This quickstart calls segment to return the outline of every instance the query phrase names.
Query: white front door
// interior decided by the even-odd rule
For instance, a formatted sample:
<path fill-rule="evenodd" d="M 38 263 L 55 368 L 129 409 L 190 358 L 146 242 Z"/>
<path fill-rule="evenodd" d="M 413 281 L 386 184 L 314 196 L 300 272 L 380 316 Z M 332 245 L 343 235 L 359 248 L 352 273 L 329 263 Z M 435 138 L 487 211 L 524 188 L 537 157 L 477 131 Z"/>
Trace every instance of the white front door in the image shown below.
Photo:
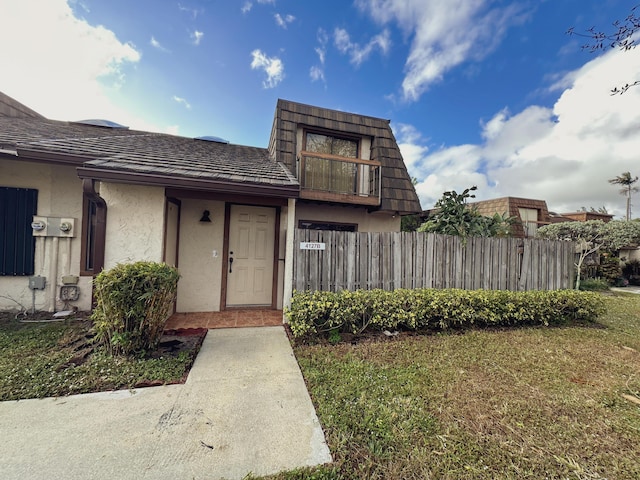
<path fill-rule="evenodd" d="M 227 306 L 271 305 L 272 301 L 274 254 L 275 224 L 276 213 L 274 208 L 232 205 L 230 211 L 229 238 L 228 250 L 229 256 L 227 266 L 227 293 L 226 302 Z"/>

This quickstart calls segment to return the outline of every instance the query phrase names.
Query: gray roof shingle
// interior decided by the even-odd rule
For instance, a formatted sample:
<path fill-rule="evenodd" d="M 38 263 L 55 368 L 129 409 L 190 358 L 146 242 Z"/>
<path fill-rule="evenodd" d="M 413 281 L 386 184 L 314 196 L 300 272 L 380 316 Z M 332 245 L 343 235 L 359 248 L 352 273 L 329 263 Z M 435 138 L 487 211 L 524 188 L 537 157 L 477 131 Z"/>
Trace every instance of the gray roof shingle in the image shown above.
<path fill-rule="evenodd" d="M 202 180 L 207 179 L 225 182 L 298 188 L 298 182 L 282 163 L 275 162 L 269 157 L 267 149 L 199 140 L 166 134 L 100 127 L 35 118 L 20 118 L 0 116 L 0 149 L 15 149 L 21 157 L 49 155 L 77 157 L 84 167 L 112 171 L 145 173 L 159 176 L 192 178 Z"/>

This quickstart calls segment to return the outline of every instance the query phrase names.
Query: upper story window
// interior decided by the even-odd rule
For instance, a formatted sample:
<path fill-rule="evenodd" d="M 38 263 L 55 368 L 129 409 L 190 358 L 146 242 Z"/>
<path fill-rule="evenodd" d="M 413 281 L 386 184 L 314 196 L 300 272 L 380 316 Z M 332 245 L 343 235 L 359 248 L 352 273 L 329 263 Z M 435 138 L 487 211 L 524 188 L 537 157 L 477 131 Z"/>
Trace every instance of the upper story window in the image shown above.
<path fill-rule="evenodd" d="M 367 145 L 367 139 L 336 135 L 314 131 L 304 131 L 302 149 L 298 158 L 298 176 L 301 186 L 301 198 L 325 201 L 371 205 L 378 205 L 380 201 L 380 162 L 360 158 L 362 144 Z"/>
<path fill-rule="evenodd" d="M 358 158 L 358 143 L 356 140 L 336 137 L 317 133 L 307 132 L 306 135 L 306 144 L 305 151 L 328 154 L 344 157 L 353 158 Z"/>
<path fill-rule="evenodd" d="M 535 237 L 537 232 L 538 226 L 538 209 L 523 208 L 519 208 L 519 214 L 523 225 L 525 237 Z"/>

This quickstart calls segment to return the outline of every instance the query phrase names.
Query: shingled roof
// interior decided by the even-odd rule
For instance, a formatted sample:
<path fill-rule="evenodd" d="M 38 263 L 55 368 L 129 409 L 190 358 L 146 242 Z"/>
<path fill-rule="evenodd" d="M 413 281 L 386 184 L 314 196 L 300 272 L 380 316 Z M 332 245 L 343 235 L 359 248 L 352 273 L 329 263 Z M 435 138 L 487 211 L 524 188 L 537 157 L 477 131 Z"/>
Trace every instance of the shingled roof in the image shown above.
<path fill-rule="evenodd" d="M 292 172 L 296 172 L 296 138 L 297 126 L 313 127 L 372 138 L 371 160 L 379 161 L 382 165 L 381 172 L 382 179 L 381 202 L 379 210 L 403 214 L 416 213 L 421 211 L 420 203 L 393 134 L 388 120 L 307 105 L 285 100 L 278 99 L 269 147 L 272 157 L 286 165 Z"/>
<path fill-rule="evenodd" d="M 298 197 L 299 183 L 283 164 L 273 161 L 270 157 L 267 149 L 200 140 L 172 135 L 48 120 L 41 117 L 24 115 L 18 116 L 0 115 L 0 152 L 14 155 L 19 159 L 37 160 L 78 166 L 79 177 L 192 189 L 285 197 Z"/>
<path fill-rule="evenodd" d="M 540 227 L 551 222 L 546 202 L 543 200 L 515 197 L 502 197 L 498 198 L 469 203 L 470 206 L 476 207 L 478 212 L 484 216 L 491 216 L 497 213 L 501 215 L 506 214 L 512 217 L 520 218 L 519 208 L 539 210 L 538 223 Z M 513 232 L 513 236 L 521 238 L 525 236 L 524 228 L 521 222 L 518 222 L 512 226 Z"/>

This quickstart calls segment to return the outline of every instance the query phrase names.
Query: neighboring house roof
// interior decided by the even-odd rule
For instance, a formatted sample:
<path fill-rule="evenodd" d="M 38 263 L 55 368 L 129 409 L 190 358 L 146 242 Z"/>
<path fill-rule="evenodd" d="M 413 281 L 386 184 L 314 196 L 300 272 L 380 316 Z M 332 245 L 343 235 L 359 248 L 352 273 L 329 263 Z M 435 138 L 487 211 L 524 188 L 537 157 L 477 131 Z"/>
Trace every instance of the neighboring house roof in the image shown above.
<path fill-rule="evenodd" d="M 298 197 L 299 183 L 283 164 L 271 160 L 267 149 L 206 141 L 172 135 L 49 120 L 38 117 L 18 117 L 0 116 L 0 152 L 13 154 L 19 158 L 78 166 L 79 177 L 106 180 L 202 190 L 285 197 Z"/>
<path fill-rule="evenodd" d="M 545 200 L 540 200 L 516 197 L 502 197 L 498 198 L 468 203 L 469 207 L 475 207 L 480 215 L 487 216 L 492 216 L 497 213 L 501 215 L 505 214 L 510 217 L 515 217 L 521 220 L 519 208 L 538 210 L 538 218 L 537 222 L 538 226 L 546 225 L 552 222 L 550 216 Z M 515 223 L 512 227 L 512 234 L 514 237 L 521 238 L 525 237 L 524 227 L 521 221 Z M 438 210 L 437 208 L 426 210 L 423 211 L 422 217 L 425 221 Z"/>
<path fill-rule="evenodd" d="M 613 219 L 613 215 L 597 212 L 578 211 L 580 212 L 576 212 L 562 213 L 557 215 L 565 220 L 561 221 L 579 221 L 583 222 L 591 220 L 601 220 L 606 223 Z M 559 221 L 554 219 L 554 223 Z"/>
<path fill-rule="evenodd" d="M 284 163 L 292 172 L 296 172 L 296 135 L 298 126 L 317 128 L 335 132 L 351 134 L 372 139 L 371 152 L 371 160 L 381 162 L 381 203 L 378 210 L 402 214 L 417 213 L 421 211 L 420 203 L 393 134 L 388 120 L 307 105 L 290 101 L 278 99 L 269 147 L 272 157 Z"/>
<path fill-rule="evenodd" d="M 505 213 L 511 216 L 519 216 L 519 208 L 535 209 L 540 211 L 539 222 L 545 223 L 549 223 L 549 212 L 545 201 L 541 200 L 509 196 L 499 198 L 479 201 L 469 203 L 477 208 L 480 214 L 485 215 L 492 215 L 496 213 Z"/>
<path fill-rule="evenodd" d="M 502 215 L 506 213 L 509 216 L 521 219 L 519 208 L 538 210 L 538 217 L 537 222 L 538 226 L 543 226 L 551 222 L 546 202 L 543 200 L 515 197 L 509 196 L 470 203 L 470 205 L 475 206 L 480 214 L 486 216 L 491 216 L 497 213 Z M 517 222 L 512 227 L 514 237 L 525 237 L 524 227 L 521 222 Z"/>
<path fill-rule="evenodd" d="M 559 223 L 571 221 L 576 221 L 575 219 L 563 216 L 563 214 L 558 214 L 560 213 L 550 211 L 549 214 L 551 223 Z"/>

